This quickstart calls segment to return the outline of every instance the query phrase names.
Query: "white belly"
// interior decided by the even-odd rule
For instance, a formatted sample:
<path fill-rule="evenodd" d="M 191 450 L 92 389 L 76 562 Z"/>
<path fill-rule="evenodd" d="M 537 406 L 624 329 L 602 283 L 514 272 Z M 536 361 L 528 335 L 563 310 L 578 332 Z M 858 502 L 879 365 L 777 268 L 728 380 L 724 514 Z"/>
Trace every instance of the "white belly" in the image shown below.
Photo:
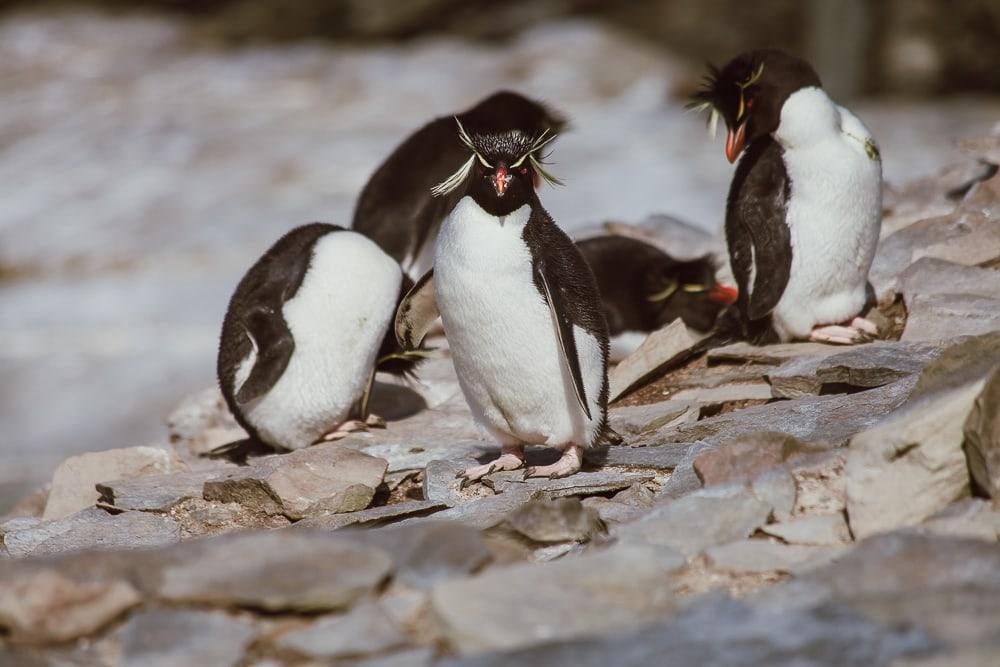
<path fill-rule="evenodd" d="M 773 313 L 773 324 L 782 340 L 807 337 L 814 326 L 844 322 L 859 314 L 865 303 L 867 278 L 877 244 L 881 222 L 881 165 L 865 153 L 863 141 L 836 134 L 822 143 L 785 151 L 784 158 L 791 184 L 791 190 L 786 219 L 791 232 L 792 262 L 788 285 Z"/>
<path fill-rule="evenodd" d="M 444 224 L 437 241 L 435 255 L 435 294 L 459 380 L 475 419 L 502 442 L 523 442 L 556 446 L 574 443 L 586 446 L 592 444 L 601 416 L 597 398 L 602 382 L 602 364 L 598 342 L 580 327 L 574 331 L 592 418 L 588 420 L 576 399 L 571 377 L 562 358 L 549 309 L 533 282 L 530 252 L 520 236 L 531 210 L 526 206 L 506 217 L 503 224 L 483 211 L 470 197 L 463 198 Z"/>
<path fill-rule="evenodd" d="M 314 247 L 311 264 L 295 297 L 284 304 L 283 314 L 294 339 L 295 349 L 285 371 L 269 392 L 244 408 L 244 416 L 258 431 L 264 441 L 290 449 L 298 449 L 311 445 L 346 419 L 351 408 L 363 393 L 376 360 L 376 356 L 394 313 L 402 275 L 398 264 L 368 239 L 354 232 L 340 231 L 322 237 Z M 253 352 L 241 365 L 236 374 L 234 393 L 248 377 L 255 356 Z"/>

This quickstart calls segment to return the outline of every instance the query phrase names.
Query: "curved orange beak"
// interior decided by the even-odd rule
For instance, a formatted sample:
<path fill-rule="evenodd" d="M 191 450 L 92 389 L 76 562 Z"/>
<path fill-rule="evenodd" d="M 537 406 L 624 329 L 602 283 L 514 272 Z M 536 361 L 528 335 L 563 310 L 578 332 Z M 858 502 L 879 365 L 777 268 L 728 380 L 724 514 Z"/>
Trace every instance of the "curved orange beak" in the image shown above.
<path fill-rule="evenodd" d="M 738 290 L 734 287 L 720 284 L 716 284 L 714 288 L 709 293 L 709 300 L 722 305 L 729 305 L 735 302 L 738 297 Z"/>
<path fill-rule="evenodd" d="M 498 197 L 502 197 L 504 195 L 508 185 L 512 178 L 507 172 L 505 165 L 498 165 L 495 173 L 492 177 L 492 181 Z"/>
<path fill-rule="evenodd" d="M 747 121 L 745 120 L 738 124 L 735 130 L 729 129 L 727 135 L 725 151 L 727 159 L 731 163 L 735 162 L 737 158 L 744 148 L 746 127 Z"/>

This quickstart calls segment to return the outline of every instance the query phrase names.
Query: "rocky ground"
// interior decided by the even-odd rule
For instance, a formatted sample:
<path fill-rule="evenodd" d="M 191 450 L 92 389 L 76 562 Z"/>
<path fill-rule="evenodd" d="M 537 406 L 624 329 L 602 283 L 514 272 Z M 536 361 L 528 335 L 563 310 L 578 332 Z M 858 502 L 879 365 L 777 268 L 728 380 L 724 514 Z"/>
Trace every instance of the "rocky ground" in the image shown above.
<path fill-rule="evenodd" d="M 561 480 L 527 480 L 507 471 L 462 489 L 455 473 L 493 454 L 493 446 L 474 429 L 444 349 L 424 367 L 419 384 L 378 383 L 373 409 L 388 420 L 387 427 L 296 452 L 230 461 L 205 457 L 212 447 L 242 437 L 213 388 L 187 398 L 169 418 L 169 443 L 87 453 L 64 460 L 48 485 L 29 495 L 0 523 L 0 664 L 35 665 L 510 665 L 811 665 L 920 667 L 1000 663 L 1000 175 L 1000 139 L 992 136 L 966 145 L 968 159 L 933 177 L 887 192 L 885 230 L 872 276 L 884 340 L 850 348 L 803 343 L 760 347 L 732 344 L 678 369 L 668 365 L 694 341 L 678 323 L 658 332 L 613 371 L 612 422 L 627 444 L 590 452 L 584 471 Z M 634 232 L 678 247 L 716 244 L 712 238 L 664 218 L 651 218 Z M 552 451 L 529 450 L 529 463 L 547 462 Z"/>

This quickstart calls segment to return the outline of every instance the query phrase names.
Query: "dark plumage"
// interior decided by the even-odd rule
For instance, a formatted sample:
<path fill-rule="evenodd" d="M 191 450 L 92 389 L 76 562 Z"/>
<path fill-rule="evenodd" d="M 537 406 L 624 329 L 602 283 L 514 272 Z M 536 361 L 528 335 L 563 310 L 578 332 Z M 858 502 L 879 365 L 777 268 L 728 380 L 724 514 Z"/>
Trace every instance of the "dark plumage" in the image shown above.
<path fill-rule="evenodd" d="M 628 331 L 649 332 L 661 328 L 679 317 L 691 328 L 708 332 L 721 309 L 733 299 L 727 288 L 718 286 L 715 277 L 715 264 L 710 256 L 684 261 L 676 260 L 658 248 L 637 239 L 614 235 L 606 235 L 578 241 L 577 245 L 594 274 L 597 281 L 610 334 L 614 336 Z"/>
<path fill-rule="evenodd" d="M 405 139 L 376 170 L 360 194 L 354 213 L 352 227 L 376 242 L 391 256 L 409 268 L 428 244 L 432 244 L 442 221 L 454 207 L 462 193 L 456 192 L 440 197 L 431 197 L 430 189 L 444 180 L 469 157 L 469 151 L 456 134 L 455 116 L 447 115 L 432 121 Z M 510 91 L 501 91 L 492 95 L 456 116 L 469 133 L 495 133 L 518 129 L 524 136 L 535 137 L 546 131 L 557 133 L 565 127 L 566 121 L 561 115 L 539 102 Z"/>

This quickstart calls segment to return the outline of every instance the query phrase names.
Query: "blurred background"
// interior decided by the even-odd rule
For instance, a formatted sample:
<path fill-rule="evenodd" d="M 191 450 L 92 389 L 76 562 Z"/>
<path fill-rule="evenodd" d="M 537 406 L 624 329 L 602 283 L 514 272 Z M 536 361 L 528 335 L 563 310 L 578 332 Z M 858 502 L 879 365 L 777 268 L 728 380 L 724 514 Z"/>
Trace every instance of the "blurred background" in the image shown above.
<path fill-rule="evenodd" d="M 407 134 L 432 118 L 462 109 L 502 86 L 542 98 L 569 115 L 574 127 L 556 145 L 553 170 L 568 185 L 540 193 L 549 211 L 569 232 L 607 220 L 637 222 L 650 213 L 670 213 L 712 232 L 720 228 L 731 167 L 704 129 L 704 119 L 685 112 L 683 102 L 697 86 L 706 60 L 720 64 L 745 48 L 777 45 L 811 59 L 832 94 L 858 111 L 880 142 L 889 186 L 934 173 L 956 157 L 955 141 L 989 133 L 1000 119 L 1000 3 L 995 0 L 762 0 L 633 0 L 627 3 L 586 0 L 300 0 L 0 1 L 0 512 L 69 454 L 148 443 L 164 438 L 163 418 L 183 395 L 214 383 L 215 347 L 225 305 L 240 276 L 277 237 L 296 224 L 317 220 L 348 224 L 356 195 L 375 166 Z"/>

